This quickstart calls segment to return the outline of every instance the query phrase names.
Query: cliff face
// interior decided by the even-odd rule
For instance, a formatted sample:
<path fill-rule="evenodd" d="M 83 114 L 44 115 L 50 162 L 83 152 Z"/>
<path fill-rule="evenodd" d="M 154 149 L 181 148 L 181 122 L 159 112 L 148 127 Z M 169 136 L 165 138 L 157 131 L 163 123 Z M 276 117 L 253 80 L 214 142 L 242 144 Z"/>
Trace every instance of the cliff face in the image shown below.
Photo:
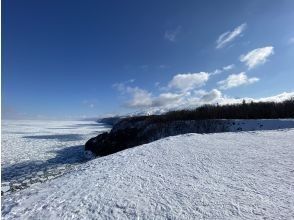
<path fill-rule="evenodd" d="M 229 121 L 219 120 L 201 120 L 179 121 L 172 121 L 166 122 L 142 120 L 132 120 L 124 119 L 115 124 L 112 130 L 108 133 L 104 133 L 92 138 L 86 143 L 85 148 L 86 151 L 90 151 L 97 156 L 103 156 L 107 155 L 129 148 L 139 145 L 148 143 L 165 137 L 188 133 L 212 133 L 229 131 Z"/>
<path fill-rule="evenodd" d="M 117 152 L 121 150 L 150 142 L 165 137 L 188 133 L 211 133 L 231 131 L 250 131 L 263 129 L 274 129 L 287 128 L 293 125 L 293 121 L 276 121 L 282 118 L 294 118 L 294 98 L 290 98 L 292 99 L 277 103 L 273 102 L 246 103 L 245 100 L 242 104 L 222 105 L 205 105 L 195 109 L 175 111 L 168 112 L 162 115 L 136 116 L 123 118 L 115 117 L 106 118 L 99 121 L 113 126 L 113 129 L 108 133 L 101 134 L 89 140 L 86 144 L 85 148 L 86 152 L 91 152 L 98 156 L 103 156 Z"/>

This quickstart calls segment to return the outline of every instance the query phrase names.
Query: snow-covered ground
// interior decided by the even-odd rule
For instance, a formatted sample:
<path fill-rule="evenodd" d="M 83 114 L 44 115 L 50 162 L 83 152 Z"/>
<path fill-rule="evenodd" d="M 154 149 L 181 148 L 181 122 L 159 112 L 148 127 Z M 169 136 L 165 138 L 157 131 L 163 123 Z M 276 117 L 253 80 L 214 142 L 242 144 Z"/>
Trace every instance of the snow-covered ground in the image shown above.
<path fill-rule="evenodd" d="M 294 219 L 294 129 L 280 129 L 282 130 L 245 132 L 233 132 L 210 134 L 188 134 L 170 137 L 104 157 L 95 159 L 79 165 L 70 171 L 58 178 L 34 185 L 26 189 L 5 195 L 2 201 L 2 211 L 3 219 Z M 2 159 L 6 164 L 11 161 L 13 156 L 8 156 L 9 152 L 4 150 L 4 155 Z M 43 145 L 44 139 L 38 139 L 39 143 L 33 146 Z M 9 145 L 13 150 L 16 145 L 11 141 Z M 82 132 L 74 132 L 78 134 L 87 134 L 83 127 Z M 31 136 L 29 133 L 21 136 Z"/>
<path fill-rule="evenodd" d="M 84 121 L 54 121 L 14 120 L 4 120 L 2 123 L 2 141 L 1 139 L 2 153 L 1 163 L 2 169 L 2 191 L 5 193 L 29 187 L 32 183 L 43 182 L 49 179 L 55 178 L 72 169 L 78 164 L 86 161 L 83 155 L 85 142 L 90 138 L 97 135 L 98 133 L 109 129 L 102 125 L 94 122 Z"/>

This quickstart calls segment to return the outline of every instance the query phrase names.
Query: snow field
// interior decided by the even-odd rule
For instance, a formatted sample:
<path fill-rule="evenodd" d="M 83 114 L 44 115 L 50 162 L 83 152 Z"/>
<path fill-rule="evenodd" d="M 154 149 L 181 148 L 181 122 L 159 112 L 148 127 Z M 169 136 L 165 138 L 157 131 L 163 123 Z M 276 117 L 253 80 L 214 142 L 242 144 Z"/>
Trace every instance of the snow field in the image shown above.
<path fill-rule="evenodd" d="M 92 160 L 77 166 L 76 169 L 56 179 L 4 196 L 2 208 L 3 219 L 150 219 L 294 219 L 294 129 L 283 130 L 246 132 L 234 132 L 211 134 L 188 134 L 171 137 L 130 149 L 105 157 Z"/>

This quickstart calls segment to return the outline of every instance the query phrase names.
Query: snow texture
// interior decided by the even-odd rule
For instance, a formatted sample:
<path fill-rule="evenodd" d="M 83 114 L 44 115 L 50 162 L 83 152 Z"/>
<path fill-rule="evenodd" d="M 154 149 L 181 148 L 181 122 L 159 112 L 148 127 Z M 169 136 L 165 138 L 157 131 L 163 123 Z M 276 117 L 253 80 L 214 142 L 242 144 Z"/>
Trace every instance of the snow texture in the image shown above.
<path fill-rule="evenodd" d="M 1 178 L 2 186 L 1 190 L 2 194 L 11 191 L 16 191 L 28 187 L 32 184 L 45 181 L 59 176 L 75 167 L 76 165 L 86 161 L 84 155 L 84 144 L 89 138 L 109 129 L 102 125 L 94 122 L 78 121 L 41 121 L 25 120 L 21 121 L 5 120 L 2 123 L 2 137 L 1 144 L 2 148 L 1 152 L 2 156 L 1 162 L 2 174 Z"/>
<path fill-rule="evenodd" d="M 187 134 L 170 137 L 104 157 L 95 159 L 78 165 L 74 169 L 59 177 L 4 196 L 2 207 L 2 219 L 294 219 L 294 129 L 279 129 L 281 130 L 245 132 L 233 132 L 210 134 Z M 9 145 L 13 148 L 18 145 Z M 3 158 L 6 162 L 11 160 Z"/>

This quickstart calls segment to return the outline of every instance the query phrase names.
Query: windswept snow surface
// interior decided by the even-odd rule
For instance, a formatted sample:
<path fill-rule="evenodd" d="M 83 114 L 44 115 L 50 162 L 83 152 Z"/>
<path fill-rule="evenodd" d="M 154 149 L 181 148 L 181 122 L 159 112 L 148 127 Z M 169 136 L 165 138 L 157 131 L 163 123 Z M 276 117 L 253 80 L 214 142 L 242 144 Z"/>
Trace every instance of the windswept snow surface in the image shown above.
<path fill-rule="evenodd" d="M 84 121 L 45 121 L 23 120 L 4 120 L 2 123 L 1 157 L 2 185 L 2 192 L 7 193 L 11 191 L 19 190 L 28 187 L 34 183 L 43 182 L 49 179 L 55 178 L 72 169 L 77 165 L 85 161 L 83 154 L 85 141 L 99 133 L 110 129 L 102 125 L 94 122 Z"/>
<path fill-rule="evenodd" d="M 74 170 L 56 179 L 4 196 L 2 208 L 3 219 L 294 219 L 294 129 L 285 130 L 207 134 L 187 134 L 167 138 L 101 158 L 96 159 L 80 165 Z"/>

